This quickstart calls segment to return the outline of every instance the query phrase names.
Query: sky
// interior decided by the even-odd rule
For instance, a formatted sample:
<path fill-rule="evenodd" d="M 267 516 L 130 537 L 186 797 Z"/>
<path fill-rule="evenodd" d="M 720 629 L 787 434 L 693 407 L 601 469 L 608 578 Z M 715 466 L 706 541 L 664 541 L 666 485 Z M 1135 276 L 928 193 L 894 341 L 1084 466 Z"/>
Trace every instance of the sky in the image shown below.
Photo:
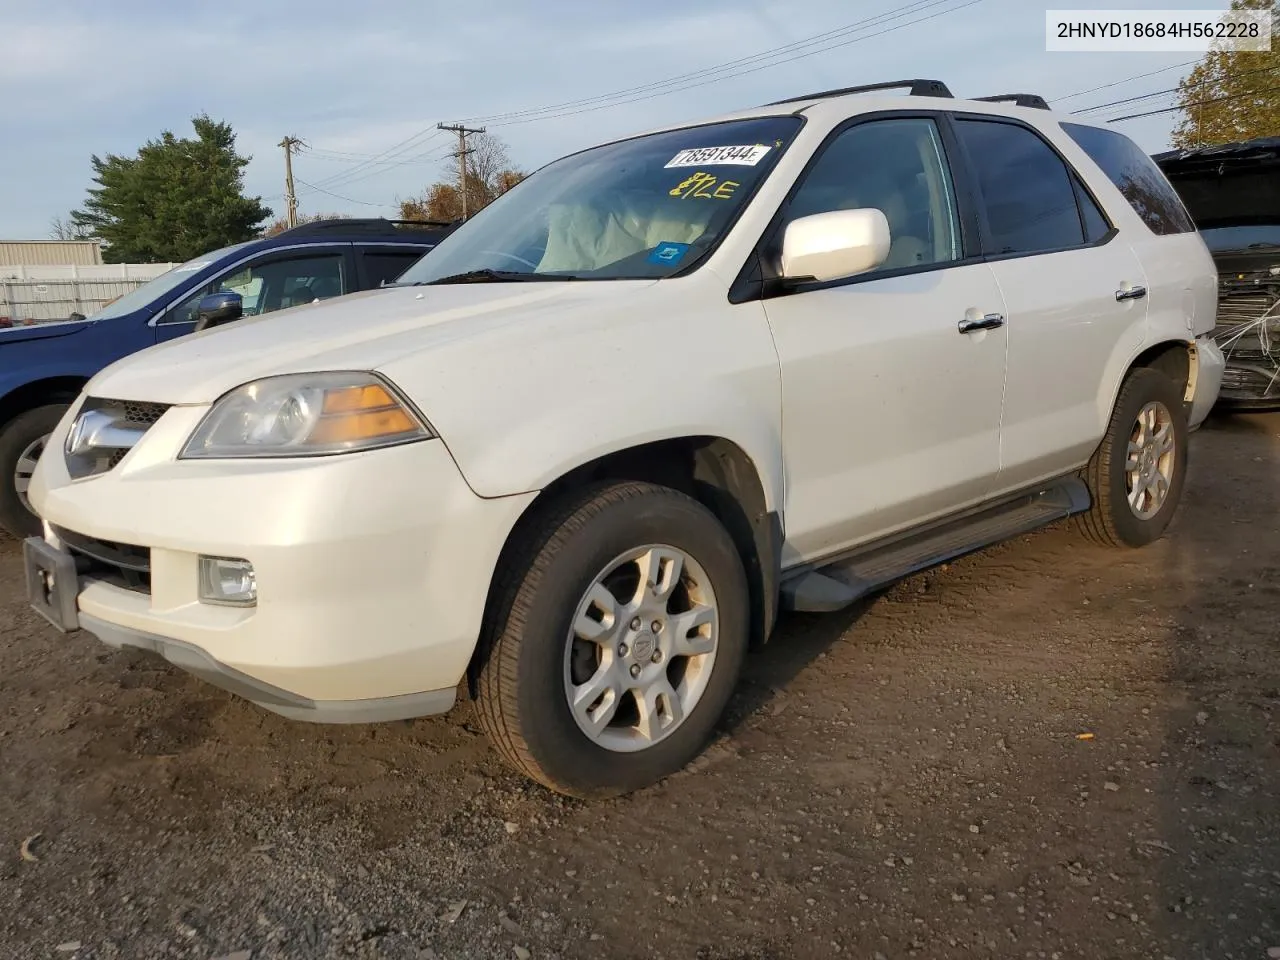
<path fill-rule="evenodd" d="M 283 214 L 283 136 L 299 137 L 308 145 L 294 161 L 300 212 L 394 217 L 399 199 L 417 195 L 438 177 L 451 140 L 435 125 L 475 119 L 503 141 L 516 165 L 527 170 L 601 140 L 823 89 L 911 77 L 942 79 L 958 97 L 1031 91 L 1074 110 L 1175 87 L 1195 53 L 1050 53 L 1045 50 L 1045 9 L 1225 8 L 1227 0 L 1053 0 L 702 0 L 669 6 L 586 0 L 487 0 L 483 5 L 422 0 L 367 0 L 360 4 L 330 0 L 220 0 L 215 4 L 142 1 L 0 0 L 0 239 L 47 239 L 51 221 L 81 204 L 91 180 L 91 155 L 131 154 L 165 130 L 189 136 L 191 117 L 202 112 L 233 125 L 239 152 L 253 157 L 245 173 L 245 190 Z M 1151 153 L 1166 147 L 1176 115 L 1168 114 L 1116 124 Z M 602 101 L 591 98 L 669 80 L 747 58 L 740 66 Z M 1102 118 L 1171 105 L 1167 95 L 1091 114 Z M 825 34 L 826 39 L 762 61 L 759 54 Z M 560 104 L 576 106 L 513 117 L 502 116 Z"/>

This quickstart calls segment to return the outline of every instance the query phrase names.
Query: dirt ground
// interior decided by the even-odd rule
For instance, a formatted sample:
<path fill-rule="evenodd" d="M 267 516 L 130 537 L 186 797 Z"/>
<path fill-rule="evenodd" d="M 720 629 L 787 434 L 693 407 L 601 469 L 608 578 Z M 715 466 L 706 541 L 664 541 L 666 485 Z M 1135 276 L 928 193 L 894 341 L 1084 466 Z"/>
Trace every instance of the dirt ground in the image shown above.
<path fill-rule="evenodd" d="M 753 657 L 720 741 L 688 770 L 641 794 L 599 805 L 562 800 L 506 771 L 479 736 L 468 703 L 447 719 L 362 728 L 319 727 L 287 722 L 142 656 L 111 653 L 87 635 L 61 637 L 26 611 L 17 544 L 0 543 L 0 957 L 11 958 L 582 958 L 753 960 L 796 957 L 1267 958 L 1280 939 L 1280 414 L 1215 420 L 1194 437 L 1190 483 L 1171 534 L 1142 552 L 1108 552 L 1054 527 L 911 580 L 847 614 L 785 618 L 770 647 Z M 19 846 L 33 834 L 34 862 L 20 858 Z"/>

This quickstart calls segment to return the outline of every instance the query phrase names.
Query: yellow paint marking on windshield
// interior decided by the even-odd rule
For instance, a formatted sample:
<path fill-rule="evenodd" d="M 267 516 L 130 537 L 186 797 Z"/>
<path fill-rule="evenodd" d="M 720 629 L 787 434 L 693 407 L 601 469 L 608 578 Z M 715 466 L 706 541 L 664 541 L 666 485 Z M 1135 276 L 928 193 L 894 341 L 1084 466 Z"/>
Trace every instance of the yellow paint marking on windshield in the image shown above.
<path fill-rule="evenodd" d="M 669 191 L 669 195 L 687 199 L 692 197 L 699 198 L 730 199 L 733 195 L 735 189 L 740 186 L 740 182 L 729 180 L 721 181 L 713 175 L 699 171 L 682 181 L 674 188 Z"/>

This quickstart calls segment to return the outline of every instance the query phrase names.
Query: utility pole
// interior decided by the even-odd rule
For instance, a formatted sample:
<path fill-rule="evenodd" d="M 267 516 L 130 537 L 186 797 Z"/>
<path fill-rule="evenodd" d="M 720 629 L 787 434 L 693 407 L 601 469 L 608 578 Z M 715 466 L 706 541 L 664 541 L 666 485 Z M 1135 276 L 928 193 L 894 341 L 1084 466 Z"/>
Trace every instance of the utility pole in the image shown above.
<path fill-rule="evenodd" d="M 466 136 L 469 134 L 484 133 L 486 128 L 467 128 L 461 124 L 447 125 L 439 122 L 438 129 L 454 132 L 458 135 L 457 155 L 459 164 L 461 201 L 462 207 L 462 220 L 466 220 L 468 216 L 467 183 L 467 173 L 466 156 L 472 151 L 466 148 Z"/>
<path fill-rule="evenodd" d="M 286 223 L 288 228 L 297 227 L 297 202 L 294 185 L 291 162 L 293 150 L 304 145 L 303 141 L 295 137 L 286 135 L 278 145 L 284 149 L 285 157 L 285 178 L 286 188 L 285 197 L 287 205 Z"/>

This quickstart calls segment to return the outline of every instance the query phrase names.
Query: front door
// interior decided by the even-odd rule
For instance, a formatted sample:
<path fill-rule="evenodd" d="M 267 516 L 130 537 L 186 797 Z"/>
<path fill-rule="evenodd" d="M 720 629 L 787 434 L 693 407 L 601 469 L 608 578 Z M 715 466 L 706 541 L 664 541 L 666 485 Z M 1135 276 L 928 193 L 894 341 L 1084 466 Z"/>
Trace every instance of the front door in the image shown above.
<path fill-rule="evenodd" d="M 197 319 L 197 307 L 204 296 L 217 292 L 233 292 L 241 295 L 244 316 L 254 316 L 351 292 L 356 288 L 350 244 L 322 246 L 268 252 L 255 259 L 230 267 L 213 280 L 190 292 L 158 317 L 155 326 L 158 343 L 192 332 Z"/>
<path fill-rule="evenodd" d="M 830 139 L 789 200 L 783 221 L 835 209 L 879 208 L 890 222 L 891 246 L 887 261 L 873 271 L 840 282 L 801 285 L 764 303 L 780 359 L 783 390 L 783 445 L 787 489 L 785 505 L 786 564 L 823 557 L 980 501 L 990 492 L 999 469 L 1001 413 L 1007 343 L 1002 295 L 989 267 L 968 251 L 975 239 L 964 235 L 942 130 L 934 117 L 913 115 L 858 120 Z"/>

